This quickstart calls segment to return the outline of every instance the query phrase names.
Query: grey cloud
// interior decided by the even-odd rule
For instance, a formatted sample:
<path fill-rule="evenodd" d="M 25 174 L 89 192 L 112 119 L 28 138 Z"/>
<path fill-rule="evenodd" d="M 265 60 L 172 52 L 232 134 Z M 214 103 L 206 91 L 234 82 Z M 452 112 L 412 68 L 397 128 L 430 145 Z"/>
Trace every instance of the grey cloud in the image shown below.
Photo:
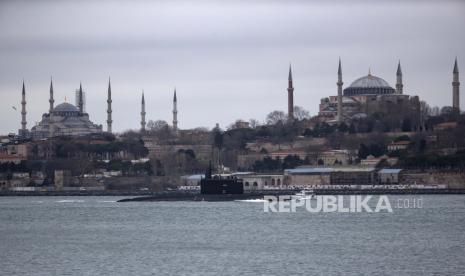
<path fill-rule="evenodd" d="M 451 100 L 451 73 L 453 57 L 459 55 L 459 66 L 465 67 L 465 40 L 463 34 L 465 3 L 458 1 L 230 1 L 223 1 L 136 1 L 0 1 L 0 95 L 4 100 L 1 104 L 1 132 L 15 131 L 19 126 L 19 117 L 9 106 L 19 104 L 21 79 L 25 77 L 28 94 L 28 114 L 29 128 L 47 109 L 47 94 L 50 75 L 54 76 L 58 102 L 71 95 L 81 80 L 88 94 L 88 110 L 93 121 L 100 124 L 105 122 L 105 95 L 108 75 L 112 76 L 114 105 L 114 129 L 138 128 L 140 93 L 143 88 L 147 92 L 147 118 L 171 120 L 171 99 L 173 87 L 178 86 L 180 127 L 212 126 L 218 121 L 223 127 L 237 118 L 263 120 L 268 112 L 274 109 L 285 109 L 287 68 L 289 61 L 293 62 L 295 85 L 296 103 L 316 114 L 320 98 L 335 93 L 337 57 L 342 55 L 345 86 L 365 73 L 370 65 L 375 74 L 393 84 L 397 60 L 401 59 L 404 71 L 405 89 L 436 105 L 449 105 Z"/>

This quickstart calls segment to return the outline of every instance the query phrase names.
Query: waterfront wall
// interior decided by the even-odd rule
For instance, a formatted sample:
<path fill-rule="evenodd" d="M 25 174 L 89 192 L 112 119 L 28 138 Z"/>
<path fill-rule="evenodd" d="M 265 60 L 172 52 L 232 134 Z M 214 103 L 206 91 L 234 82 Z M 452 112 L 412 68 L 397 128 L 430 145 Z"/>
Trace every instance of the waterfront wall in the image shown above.
<path fill-rule="evenodd" d="M 151 177 L 147 176 L 141 176 L 139 177 L 117 177 L 107 178 L 103 180 L 104 185 L 106 190 L 135 190 L 147 188 L 151 188 L 152 186 L 152 182 Z"/>
<path fill-rule="evenodd" d="M 465 188 L 465 172 L 461 171 L 451 172 L 429 171 L 431 172 L 406 173 L 401 174 L 400 184 L 407 184 L 411 185 L 415 184 L 420 185 L 428 185 L 443 184 L 447 185 L 450 189 L 456 189 Z"/>
<path fill-rule="evenodd" d="M 307 184 L 316 185 L 330 185 L 331 183 L 329 174 L 316 174 L 314 175 L 286 175 L 284 181 L 285 185 L 288 186 L 302 186 Z"/>
<path fill-rule="evenodd" d="M 432 176 L 433 182 L 438 183 L 442 183 L 447 184 L 449 188 L 454 189 L 464 189 L 465 187 L 465 172 L 461 171 L 463 172 L 457 172 L 453 173 L 449 172 L 445 173 L 441 172 L 436 172 L 432 174 Z"/>

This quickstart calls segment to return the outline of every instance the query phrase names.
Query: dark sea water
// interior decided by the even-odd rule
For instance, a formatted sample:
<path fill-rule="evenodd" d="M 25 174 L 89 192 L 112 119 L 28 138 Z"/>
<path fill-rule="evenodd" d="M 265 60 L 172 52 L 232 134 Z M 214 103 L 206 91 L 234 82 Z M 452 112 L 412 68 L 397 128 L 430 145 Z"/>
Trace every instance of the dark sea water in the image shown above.
<path fill-rule="evenodd" d="M 263 203 L 237 202 L 136 202 L 116 203 L 117 197 L 0 197 L 0 275 L 465 275 L 465 196 L 455 195 L 423 196 L 423 208 L 411 209 L 394 209 L 394 213 L 310 213 L 302 209 L 295 213 L 263 213 Z M 421 196 L 389 196 L 392 205 L 398 199 L 417 198 Z"/>

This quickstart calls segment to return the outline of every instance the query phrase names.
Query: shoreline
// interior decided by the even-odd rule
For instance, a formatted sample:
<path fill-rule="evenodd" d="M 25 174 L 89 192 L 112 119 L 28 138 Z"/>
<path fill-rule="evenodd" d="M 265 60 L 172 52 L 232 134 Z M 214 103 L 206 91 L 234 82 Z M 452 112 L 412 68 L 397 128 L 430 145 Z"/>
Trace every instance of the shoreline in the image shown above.
<path fill-rule="evenodd" d="M 285 191 L 265 191 L 241 194 L 215 195 L 189 194 L 162 194 L 154 195 L 122 199 L 117 202 L 145 202 L 168 201 L 224 201 L 245 200 L 261 198 L 265 196 L 272 196 L 293 195 L 297 192 L 294 190 L 287 190 Z M 344 191 L 338 190 L 315 190 L 315 195 L 409 195 L 420 194 L 424 195 L 431 194 L 442 194 L 446 195 L 455 194 L 465 194 L 465 189 L 441 190 L 435 190 L 431 189 L 431 190 L 356 190 L 348 190 Z"/>
<path fill-rule="evenodd" d="M 44 191 L 40 192 L 36 191 L 32 192 L 28 191 L 0 191 L 0 197 L 16 197 L 39 196 L 74 196 L 78 197 L 83 196 L 116 196 L 129 197 L 121 200 L 121 202 L 134 201 L 226 201 L 248 199 L 254 199 L 267 196 L 292 195 L 301 190 L 262 190 L 243 194 L 211 195 L 203 195 L 198 192 L 194 192 L 166 191 L 162 192 L 138 191 Z M 424 194 L 465 194 L 465 189 L 414 189 L 392 190 L 382 189 L 342 190 L 314 189 L 315 195 L 401 195 Z"/>

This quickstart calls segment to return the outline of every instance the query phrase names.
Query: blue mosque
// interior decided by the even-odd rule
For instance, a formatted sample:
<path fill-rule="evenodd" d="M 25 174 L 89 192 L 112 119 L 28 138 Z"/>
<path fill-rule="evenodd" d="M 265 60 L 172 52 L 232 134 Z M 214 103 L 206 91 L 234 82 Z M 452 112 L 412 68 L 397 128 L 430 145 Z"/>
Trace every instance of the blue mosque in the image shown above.
<path fill-rule="evenodd" d="M 27 113 L 26 108 L 26 91 L 24 81 L 22 86 L 21 117 L 21 128 L 18 132 L 20 137 L 27 138 L 31 138 L 35 140 L 44 139 L 62 136 L 82 136 L 94 134 L 100 134 L 104 132 L 102 125 L 95 124 L 90 119 L 89 115 L 85 110 L 84 92 L 81 84 L 76 92 L 76 106 L 66 101 L 55 106 L 53 83 L 51 79 L 50 85 L 49 100 L 49 108 L 48 112 L 43 114 L 40 122 L 39 122 L 29 130 L 27 127 L 27 122 L 26 117 Z M 108 85 L 107 98 L 107 126 L 106 133 L 112 133 L 112 100 L 111 83 L 109 79 Z M 141 108 L 140 117 L 141 115 L 140 128 L 141 133 L 146 131 L 146 121 L 145 100 L 144 93 L 142 93 Z M 177 114 L 177 98 L 175 89 L 173 101 L 173 129 L 176 134 L 178 125 Z"/>
<path fill-rule="evenodd" d="M 78 99 L 77 106 L 67 102 L 66 101 L 58 105 L 54 106 L 54 98 L 53 83 L 51 80 L 50 87 L 49 109 L 48 112 L 43 114 L 40 122 L 36 125 L 32 127 L 30 131 L 26 128 L 26 97 L 25 86 L 23 82 L 22 97 L 22 127 L 19 131 L 19 134 L 24 137 L 29 137 L 36 140 L 41 139 L 50 138 L 58 136 L 79 136 L 102 133 L 102 125 L 94 124 L 89 118 L 89 114 L 84 111 L 84 105 L 82 85 L 80 85 L 78 92 Z M 111 102 L 111 89 L 109 85 L 109 96 Z M 111 121 L 110 123 L 110 131 L 111 129 Z"/>

